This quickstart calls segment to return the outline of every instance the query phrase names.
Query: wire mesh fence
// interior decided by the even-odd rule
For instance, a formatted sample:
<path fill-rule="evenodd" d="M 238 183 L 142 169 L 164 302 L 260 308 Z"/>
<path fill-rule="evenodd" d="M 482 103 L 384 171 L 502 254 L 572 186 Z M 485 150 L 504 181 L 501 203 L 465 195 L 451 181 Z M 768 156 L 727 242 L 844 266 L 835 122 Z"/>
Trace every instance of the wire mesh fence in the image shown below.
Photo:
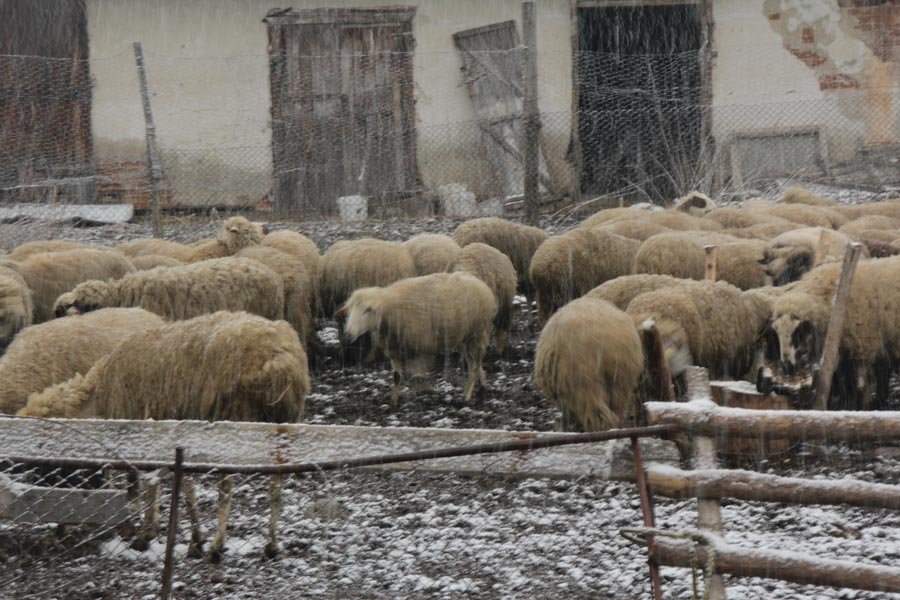
<path fill-rule="evenodd" d="M 255 210 L 301 218 L 377 219 L 391 217 L 504 215 L 521 210 L 525 164 L 521 146 L 523 108 L 521 77 L 522 45 L 496 49 L 459 44 L 456 52 L 378 50 L 349 42 L 330 55 L 316 48 L 270 48 L 270 53 L 198 58 L 144 52 L 161 181 L 151 181 L 146 125 L 132 52 L 88 60 L 0 55 L 5 104 L 0 119 L 0 208 L 3 221 L 122 219 L 97 205 L 129 204 L 142 214 L 157 192 L 164 211 Z M 695 189 L 735 192 L 763 189 L 775 180 L 825 183 L 874 191 L 894 190 L 900 180 L 896 158 L 898 90 L 889 79 L 861 79 L 851 86 L 744 101 L 713 95 L 698 51 L 630 55 L 584 51 L 569 55 L 546 52 L 539 55 L 540 190 L 549 207 L 599 195 L 663 202 Z M 60 213 L 57 205 L 86 205 Z"/>

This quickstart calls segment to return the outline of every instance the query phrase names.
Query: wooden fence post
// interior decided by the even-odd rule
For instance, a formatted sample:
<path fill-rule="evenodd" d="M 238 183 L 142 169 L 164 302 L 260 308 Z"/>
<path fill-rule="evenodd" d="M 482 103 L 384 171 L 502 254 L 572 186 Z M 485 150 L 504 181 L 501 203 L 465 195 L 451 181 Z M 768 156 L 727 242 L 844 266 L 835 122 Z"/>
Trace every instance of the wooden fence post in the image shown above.
<path fill-rule="evenodd" d="M 152 115 L 147 81 L 141 42 L 134 42 L 133 46 L 139 80 L 145 124 L 146 147 L 148 166 L 148 177 L 150 188 L 150 198 L 151 218 L 153 237 L 162 238 L 162 229 L 160 217 L 160 193 L 159 186 L 162 179 L 162 173 L 156 140 L 155 127 Z"/>
<path fill-rule="evenodd" d="M 532 225 L 538 225 L 540 210 L 538 126 L 539 122 L 537 94 L 537 59 L 535 10 L 533 1 L 522 2 L 523 56 L 523 65 L 522 146 L 522 156 L 524 167 L 524 178 L 523 187 L 527 220 Z"/>
<path fill-rule="evenodd" d="M 693 470 L 714 470 L 718 468 L 717 452 L 715 438 L 696 435 L 693 441 Z M 719 534 L 722 530 L 722 520 L 719 499 L 698 499 L 698 529 L 710 531 Z M 711 399 L 711 389 L 706 369 L 695 367 L 688 367 L 685 373 L 685 379 L 689 401 L 704 398 Z M 723 577 L 718 574 L 713 574 L 710 582 L 706 582 L 709 590 L 708 600 L 724 600 L 726 596 Z"/>
<path fill-rule="evenodd" d="M 706 257 L 705 270 L 705 280 L 716 281 L 717 279 L 717 270 L 719 249 L 717 245 L 708 245 L 704 247 Z"/>
<path fill-rule="evenodd" d="M 173 486 L 171 498 L 164 563 L 163 578 L 160 596 L 162 600 L 167 600 L 171 593 L 174 564 L 174 551 L 178 520 L 178 506 L 183 475 L 184 448 L 178 446 L 175 450 L 175 461 L 173 471 Z"/>
<path fill-rule="evenodd" d="M 818 371 L 816 375 L 814 409 L 819 410 L 827 410 L 827 406 L 830 395 L 833 375 L 838 363 L 840 342 L 848 307 L 850 289 L 862 246 L 860 243 L 851 243 L 846 250 L 832 306 L 832 310 Z"/>

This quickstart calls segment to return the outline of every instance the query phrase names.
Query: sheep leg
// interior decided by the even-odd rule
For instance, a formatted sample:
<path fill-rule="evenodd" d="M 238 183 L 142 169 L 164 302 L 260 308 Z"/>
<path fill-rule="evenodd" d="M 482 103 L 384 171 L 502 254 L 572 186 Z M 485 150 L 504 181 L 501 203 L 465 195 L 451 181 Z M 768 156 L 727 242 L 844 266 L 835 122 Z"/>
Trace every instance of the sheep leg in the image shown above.
<path fill-rule="evenodd" d="M 271 476 L 269 488 L 270 508 L 269 531 L 269 541 L 264 550 L 265 557 L 270 559 L 275 557 L 279 551 L 277 540 L 277 529 L 278 521 L 281 512 L 283 496 L 283 476 L 279 474 Z"/>
<path fill-rule="evenodd" d="M 131 544 L 132 549 L 143 552 L 149 548 L 149 542 L 157 537 L 161 518 L 160 501 L 160 483 L 161 473 L 157 471 L 141 478 L 144 493 L 141 495 L 146 502 L 142 524 L 137 536 Z"/>
<path fill-rule="evenodd" d="M 497 352 L 499 356 L 504 356 L 506 351 L 509 332 L 507 329 L 497 329 L 495 332 L 495 340 Z"/>
<path fill-rule="evenodd" d="M 226 532 L 228 515 L 230 511 L 232 502 L 232 495 L 234 484 L 234 475 L 227 475 L 220 480 L 219 485 L 219 493 L 217 513 L 217 524 L 216 533 L 211 547 L 209 553 L 209 558 L 212 563 L 217 563 L 221 562 L 224 552 L 223 548 Z"/>
<path fill-rule="evenodd" d="M 394 372 L 394 384 L 391 388 L 391 408 L 397 408 L 397 401 L 400 396 L 400 381 L 402 377 L 403 368 L 401 364 L 395 360 L 391 360 L 391 368 Z"/>
<path fill-rule="evenodd" d="M 183 489 L 185 496 L 185 502 L 191 527 L 191 540 L 188 550 L 188 556 L 192 558 L 200 558 L 202 555 L 202 549 L 204 542 L 199 520 L 197 505 L 196 490 L 193 481 L 189 478 L 183 478 Z"/>

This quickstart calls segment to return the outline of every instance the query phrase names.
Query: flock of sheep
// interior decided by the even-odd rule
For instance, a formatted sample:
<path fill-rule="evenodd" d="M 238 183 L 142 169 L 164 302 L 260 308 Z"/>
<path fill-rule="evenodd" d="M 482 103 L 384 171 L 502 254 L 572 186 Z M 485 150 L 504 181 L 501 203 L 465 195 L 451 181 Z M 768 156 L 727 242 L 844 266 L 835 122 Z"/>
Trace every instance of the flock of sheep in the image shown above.
<path fill-rule="evenodd" d="M 669 209 L 631 207 L 602 210 L 560 236 L 495 217 L 465 221 L 450 235 L 422 234 L 402 243 L 368 238 L 335 243 L 322 254 L 311 239 L 292 231 L 271 232 L 242 217 L 227 218 L 215 238 L 188 245 L 157 239 L 140 239 L 111 248 L 67 241 L 39 241 L 22 244 L 0 260 L 0 413 L 46 417 L 298 421 L 310 388 L 310 361 L 324 351 L 317 337 L 317 323 L 337 318 L 344 345 L 366 338 L 369 362 L 383 356 L 393 368 L 392 403 L 397 403 L 403 375 L 427 375 L 439 356 L 458 352 L 466 369 L 465 400 L 486 383 L 482 362 L 492 338 L 496 351 L 504 352 L 513 318 L 513 299 L 517 292 L 536 302 L 540 334 L 534 359 L 537 387 L 576 425 L 588 431 L 619 426 L 628 418 L 647 363 L 637 329 L 651 318 L 660 331 L 671 374 L 677 378 L 689 364 L 707 367 L 714 377 L 745 378 L 767 360 L 790 374 L 818 359 L 844 251 L 852 241 L 862 241 L 864 258 L 856 271 L 841 349 L 839 396 L 865 408 L 887 396 L 887 380 L 900 359 L 900 256 L 900 201 L 843 206 L 799 189 L 789 189 L 781 202 L 751 201 L 739 207 L 718 207 L 704 195 L 693 193 Z M 718 281 L 705 281 L 706 245 L 718 245 Z M 221 554 L 227 511 L 221 511 L 212 553 Z M 277 549 L 274 521 L 277 510 L 274 493 L 268 554 Z"/>

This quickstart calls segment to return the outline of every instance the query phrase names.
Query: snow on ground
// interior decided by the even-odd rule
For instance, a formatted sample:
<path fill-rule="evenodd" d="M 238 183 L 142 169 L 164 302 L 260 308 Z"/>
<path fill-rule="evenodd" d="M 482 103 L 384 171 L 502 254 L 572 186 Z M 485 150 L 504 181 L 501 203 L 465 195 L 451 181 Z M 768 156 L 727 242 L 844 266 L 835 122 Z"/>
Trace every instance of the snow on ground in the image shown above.
<path fill-rule="evenodd" d="M 648 598 L 649 590 L 645 553 L 621 537 L 617 530 L 642 523 L 634 486 L 596 481 L 515 480 L 416 473 L 326 473 L 287 481 L 279 536 L 283 551 L 275 561 L 263 560 L 268 510 L 265 477 L 242 477 L 237 483 L 225 559 L 221 566 L 186 557 L 188 524 L 183 518 L 176 553 L 175 598 Z M 314 374 L 304 422 L 329 424 L 550 430 L 559 416 L 535 388 L 531 373 L 536 333 L 527 322 L 528 305 L 518 296 L 510 353 L 485 359 L 490 390 L 468 405 L 461 400 L 462 373 L 454 359 L 447 360 L 427 382 L 406 382 L 397 409 L 388 406 L 391 378 L 386 365 L 344 365 L 335 357 L 325 359 Z M 153 598 L 158 594 L 164 544 L 161 534 L 146 552 L 134 551 L 115 531 L 99 536 L 76 529 L 60 541 L 51 527 L 15 526 L 0 520 L 0 598 Z M 839 507 L 808 507 L 728 501 L 723 503 L 724 539 L 730 544 L 808 552 L 826 557 L 897 566 L 900 562 L 900 514 Z M 838 446 L 748 466 L 784 475 L 842 478 L 849 476 L 881 483 L 900 484 L 900 465 L 896 458 L 878 458 Z M 290 227 L 314 238 L 322 250 L 338 239 L 372 236 L 400 240 L 424 231 L 450 232 L 458 221 L 438 219 L 341 224 L 333 222 L 272 223 L 274 229 Z M 150 235 L 146 224 L 124 224 L 90 228 L 0 225 L 0 239 L 7 246 L 37 238 L 59 237 L 110 244 Z M 809 587 L 759 579 L 728 579 L 729 597 L 754 599 L 887 598 L 882 594 Z M 696 502 L 656 499 L 658 525 L 675 530 L 692 527 L 696 519 Z M 166 224 L 167 238 L 187 242 L 212 235 L 217 224 L 204 219 L 176 219 Z M 666 598 L 690 598 L 690 573 L 687 569 L 662 568 Z M 207 532 L 214 529 L 215 503 L 214 480 L 200 479 L 201 512 Z M 337 332 L 331 323 L 318 334 L 325 346 L 336 346 Z"/>

